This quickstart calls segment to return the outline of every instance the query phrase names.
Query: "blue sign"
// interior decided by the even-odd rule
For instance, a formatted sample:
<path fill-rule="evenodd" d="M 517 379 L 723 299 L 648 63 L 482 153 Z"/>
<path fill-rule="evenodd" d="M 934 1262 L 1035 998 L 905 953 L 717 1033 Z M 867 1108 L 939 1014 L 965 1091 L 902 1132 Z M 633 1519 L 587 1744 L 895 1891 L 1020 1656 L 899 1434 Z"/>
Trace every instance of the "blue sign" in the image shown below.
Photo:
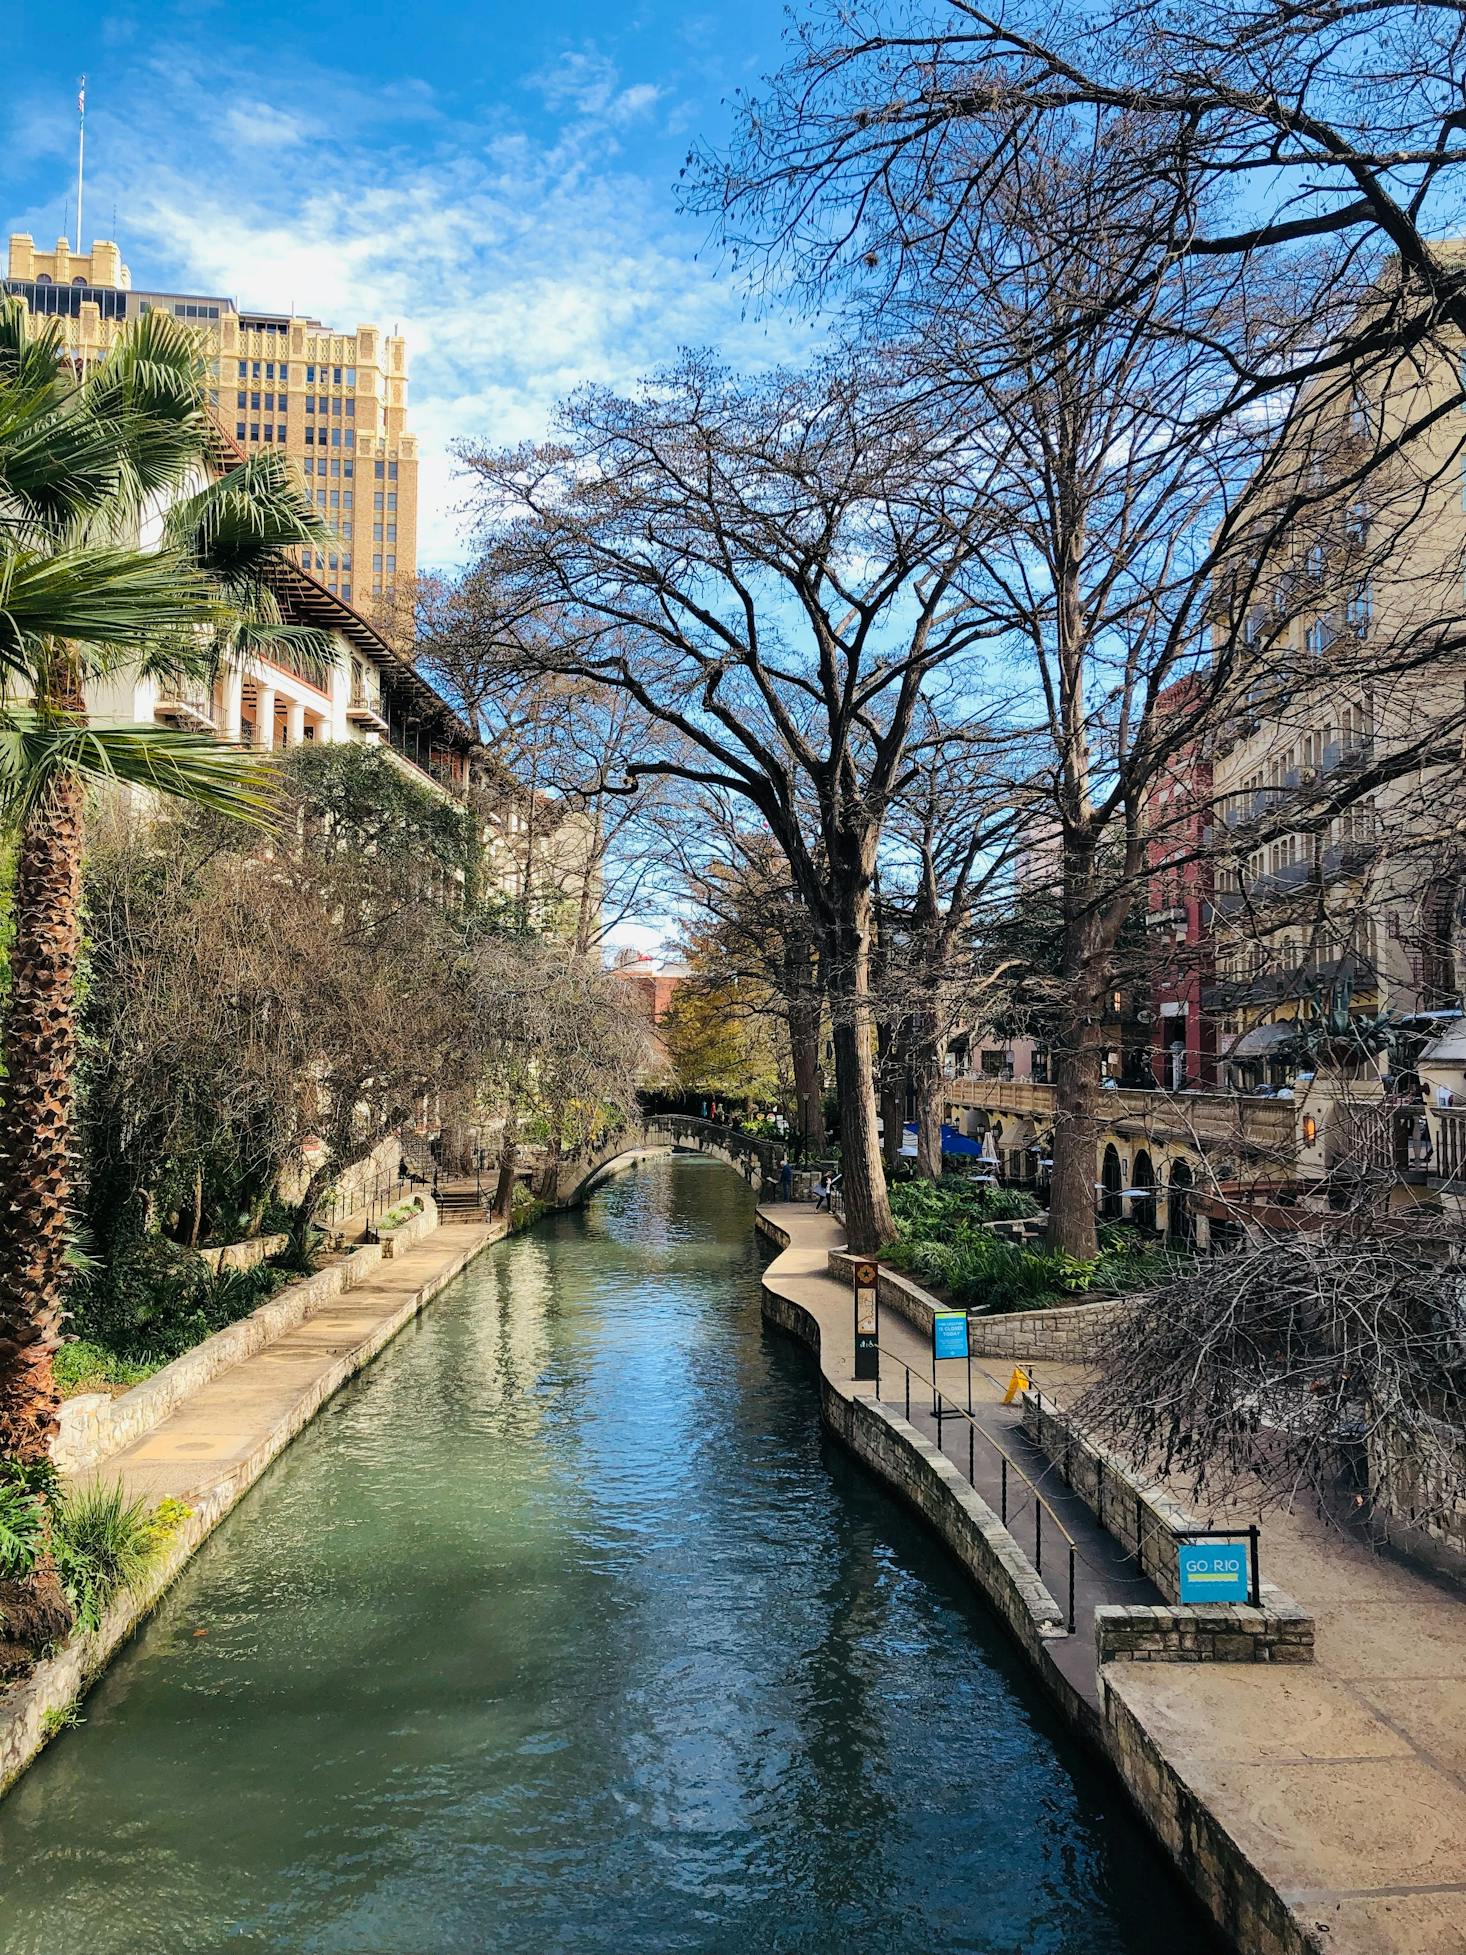
<path fill-rule="evenodd" d="M 935 1359 L 966 1358 L 968 1354 L 968 1320 L 965 1312 L 939 1311 L 934 1314 L 933 1327 L 933 1350 Z"/>
<path fill-rule="evenodd" d="M 1215 1541 L 1180 1542 L 1179 1547 L 1179 1583 L 1181 1603 L 1246 1602 L 1250 1599 L 1249 1557 L 1248 1542 L 1244 1539 L 1236 1541 Z"/>

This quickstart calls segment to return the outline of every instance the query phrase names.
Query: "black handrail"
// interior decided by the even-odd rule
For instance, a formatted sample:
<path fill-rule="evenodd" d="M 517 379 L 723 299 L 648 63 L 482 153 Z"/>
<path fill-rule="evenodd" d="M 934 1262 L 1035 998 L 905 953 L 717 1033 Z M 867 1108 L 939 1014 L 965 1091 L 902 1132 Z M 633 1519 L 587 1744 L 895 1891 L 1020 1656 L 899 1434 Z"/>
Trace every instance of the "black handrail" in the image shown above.
<path fill-rule="evenodd" d="M 910 1421 L 910 1393 L 912 1376 L 931 1388 L 938 1431 L 938 1451 L 942 1451 L 942 1419 L 954 1416 L 966 1422 L 969 1436 L 968 1480 L 975 1490 L 975 1439 L 980 1435 L 998 1456 L 1000 1464 L 1000 1517 L 1005 1528 L 1009 1523 L 1009 1468 L 1016 1472 L 1032 1494 L 1034 1503 L 1034 1567 L 1042 1575 L 1043 1535 L 1042 1519 L 1045 1509 L 1067 1547 L 1068 1633 L 1075 1634 L 1076 1620 L 1075 1574 L 1078 1545 L 1058 1514 L 1042 1494 L 1034 1481 L 965 1407 L 942 1392 L 935 1380 L 877 1343 L 876 1399 L 881 1398 L 880 1361 L 883 1353 L 903 1368 L 905 1416 Z M 950 1404 L 952 1410 L 944 1412 L 944 1402 Z"/>

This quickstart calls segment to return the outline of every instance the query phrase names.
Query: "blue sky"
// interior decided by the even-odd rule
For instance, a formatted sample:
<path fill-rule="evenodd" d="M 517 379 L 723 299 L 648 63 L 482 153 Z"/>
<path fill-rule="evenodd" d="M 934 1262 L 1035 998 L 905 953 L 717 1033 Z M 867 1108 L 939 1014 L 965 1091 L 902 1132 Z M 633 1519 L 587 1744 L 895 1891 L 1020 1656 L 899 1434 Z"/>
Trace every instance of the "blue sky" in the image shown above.
<path fill-rule="evenodd" d="M 716 344 L 745 366 L 798 357 L 813 341 L 809 321 L 749 316 L 699 221 L 677 215 L 673 182 L 692 139 L 723 139 L 730 124 L 723 98 L 779 64 L 784 17 L 776 0 L 592 5 L 579 0 L 470 5 L 414 0 L 130 0 L 88 11 L 20 0 L 20 21 L 6 24 L 13 79 L 0 108 L 5 225 L 53 242 L 74 196 L 77 74 L 87 73 L 86 234 L 117 238 L 137 284 L 226 293 L 248 306 L 294 308 L 347 328 L 369 320 L 409 335 L 412 420 L 424 450 L 423 566 L 451 564 L 463 550 L 448 444 L 460 434 L 510 442 L 542 433 L 555 399 L 583 378 L 627 383 L 690 344 Z"/>

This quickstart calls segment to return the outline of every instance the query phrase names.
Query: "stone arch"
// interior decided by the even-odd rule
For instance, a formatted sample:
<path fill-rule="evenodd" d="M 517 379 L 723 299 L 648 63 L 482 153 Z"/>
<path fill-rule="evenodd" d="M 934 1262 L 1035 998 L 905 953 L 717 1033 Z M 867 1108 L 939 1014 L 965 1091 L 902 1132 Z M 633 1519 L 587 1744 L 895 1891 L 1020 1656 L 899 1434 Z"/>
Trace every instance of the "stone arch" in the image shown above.
<path fill-rule="evenodd" d="M 1123 1185 L 1123 1172 L 1119 1152 L 1111 1142 L 1104 1149 L 1101 1171 L 1101 1215 L 1104 1220 L 1120 1220 L 1122 1211 L 1120 1191 Z"/>
<path fill-rule="evenodd" d="M 1195 1236 L 1195 1221 L 1190 1198 L 1195 1179 L 1190 1167 L 1184 1160 L 1176 1159 L 1171 1163 L 1168 1179 L 1168 1235 L 1171 1242 L 1179 1247 L 1191 1247 Z"/>
<path fill-rule="evenodd" d="M 1156 1232 L 1157 1222 L 1156 1176 L 1150 1153 L 1142 1147 L 1135 1155 L 1131 1173 L 1131 1185 L 1138 1189 L 1147 1189 L 1149 1193 L 1132 1198 L 1131 1214 L 1137 1226 L 1151 1233 Z"/>

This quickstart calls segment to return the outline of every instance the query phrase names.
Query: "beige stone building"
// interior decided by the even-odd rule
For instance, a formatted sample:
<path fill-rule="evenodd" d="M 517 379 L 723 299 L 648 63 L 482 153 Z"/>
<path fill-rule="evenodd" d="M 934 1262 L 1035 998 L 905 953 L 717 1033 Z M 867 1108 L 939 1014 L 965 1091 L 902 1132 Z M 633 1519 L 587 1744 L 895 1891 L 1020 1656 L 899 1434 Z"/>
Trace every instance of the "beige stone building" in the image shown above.
<path fill-rule="evenodd" d="M 409 604 L 417 569 L 418 447 L 407 426 L 407 365 L 405 340 L 370 324 L 344 332 L 293 312 L 248 310 L 224 295 L 179 294 L 135 287 L 116 243 L 96 241 L 89 253 L 73 252 L 64 238 L 45 252 L 27 234 L 11 234 L 4 291 L 21 298 L 35 315 L 59 319 L 74 354 L 83 362 L 105 354 L 123 323 L 160 307 L 198 330 L 210 363 L 210 399 L 222 428 L 246 452 L 280 447 L 294 460 L 315 506 L 335 531 L 334 543 L 309 553 L 303 566 L 329 591 L 390 627 Z"/>

